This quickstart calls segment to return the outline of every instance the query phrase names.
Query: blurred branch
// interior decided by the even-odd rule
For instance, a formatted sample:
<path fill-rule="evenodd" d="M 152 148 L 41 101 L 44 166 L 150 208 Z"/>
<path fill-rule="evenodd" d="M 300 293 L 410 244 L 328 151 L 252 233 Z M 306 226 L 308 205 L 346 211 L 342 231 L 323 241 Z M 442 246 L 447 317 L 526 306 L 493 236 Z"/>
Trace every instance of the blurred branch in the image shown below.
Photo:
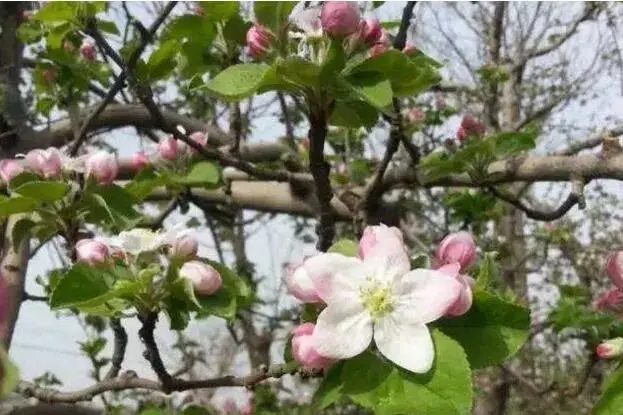
<path fill-rule="evenodd" d="M 110 318 L 110 325 L 114 335 L 114 344 L 113 355 L 111 361 L 111 367 L 104 378 L 105 380 L 117 377 L 120 371 L 125 355 L 128 340 L 128 336 L 119 319 L 115 318 Z"/>

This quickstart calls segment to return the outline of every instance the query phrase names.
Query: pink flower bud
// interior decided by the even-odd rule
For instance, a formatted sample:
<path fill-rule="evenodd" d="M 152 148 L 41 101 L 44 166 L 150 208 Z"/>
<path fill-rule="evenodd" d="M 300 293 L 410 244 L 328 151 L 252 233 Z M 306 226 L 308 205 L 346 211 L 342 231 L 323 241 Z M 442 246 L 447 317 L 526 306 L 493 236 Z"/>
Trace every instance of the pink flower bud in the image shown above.
<path fill-rule="evenodd" d="M 0 177 L 5 184 L 8 184 L 13 178 L 22 173 L 24 169 L 18 161 L 10 159 L 5 159 L 0 161 Z"/>
<path fill-rule="evenodd" d="M 402 232 L 397 227 L 389 227 L 383 224 L 376 226 L 369 226 L 365 228 L 362 236 L 359 242 L 359 255 L 362 259 L 372 254 L 376 251 L 382 251 L 384 255 L 389 256 L 402 255 L 406 255 L 407 252 L 404 243 Z"/>
<path fill-rule="evenodd" d="M 438 268 L 444 265 L 458 262 L 461 266 L 460 270 L 463 271 L 467 269 L 476 259 L 477 255 L 475 242 L 469 233 L 462 231 L 461 232 L 453 233 L 445 237 L 439 245 L 436 252 L 436 267 Z"/>
<path fill-rule="evenodd" d="M 328 1 L 323 4 L 320 17 L 323 30 L 331 36 L 336 37 L 344 37 L 354 33 L 360 28 L 360 13 L 356 2 Z"/>
<path fill-rule="evenodd" d="M 42 76 L 45 81 L 49 84 L 55 82 L 57 77 L 57 71 L 53 68 L 47 68 L 42 71 Z"/>
<path fill-rule="evenodd" d="M 139 170 L 145 167 L 150 164 L 149 160 L 146 155 L 143 151 L 140 151 L 133 154 L 131 162 L 132 169 L 137 170 Z"/>
<path fill-rule="evenodd" d="M 405 55 L 410 56 L 411 56 L 417 53 L 418 52 L 418 48 L 414 45 L 409 43 L 407 43 L 403 49 L 402 51 Z"/>
<path fill-rule="evenodd" d="M 417 123 L 421 122 L 426 119 L 426 113 L 420 108 L 416 107 L 409 110 L 406 115 L 409 122 L 413 123 Z"/>
<path fill-rule="evenodd" d="M 193 258 L 197 255 L 198 249 L 198 243 L 197 239 L 189 235 L 185 235 L 180 237 L 175 240 L 172 246 L 171 251 L 171 255 L 176 258 L 185 259 L 189 259 Z"/>
<path fill-rule="evenodd" d="M 47 178 L 55 178 L 60 176 L 62 168 L 62 160 L 57 148 L 49 148 L 45 150 L 39 149 L 34 149 L 27 153 L 25 159 L 27 167 L 34 172 Z"/>
<path fill-rule="evenodd" d="M 287 267 L 286 284 L 291 295 L 292 295 L 299 300 L 306 303 L 321 303 L 322 301 L 317 292 L 314 282 L 309 274 L 303 266 L 296 266 L 290 265 Z"/>
<path fill-rule="evenodd" d="M 115 156 L 104 151 L 101 151 L 89 156 L 86 161 L 86 173 L 87 177 L 95 177 L 98 182 L 104 184 L 112 183 L 117 176 L 118 172 L 118 164 Z"/>
<path fill-rule="evenodd" d="M 161 158 L 167 160 L 175 160 L 178 155 L 178 141 L 172 136 L 171 136 L 159 142 L 158 147 L 158 153 Z"/>
<path fill-rule="evenodd" d="M 95 60 L 97 54 L 96 50 L 95 45 L 91 40 L 85 39 L 80 47 L 80 53 L 82 57 L 86 60 L 91 61 Z"/>
<path fill-rule="evenodd" d="M 605 270 L 610 279 L 614 285 L 620 288 L 623 288 L 623 251 L 618 251 L 610 254 L 610 255 L 607 261 Z"/>
<path fill-rule="evenodd" d="M 390 43 L 388 38 L 386 32 L 383 31 L 379 40 L 370 48 L 368 52 L 371 57 L 378 55 L 385 52 L 385 51 L 389 50 L 390 46 Z"/>
<path fill-rule="evenodd" d="M 189 137 L 192 141 L 202 147 L 202 148 L 206 146 L 208 141 L 208 137 L 206 133 L 199 131 L 192 133 Z M 179 151 L 185 153 L 196 154 L 198 151 L 194 148 L 184 142 L 180 141 L 178 145 Z"/>
<path fill-rule="evenodd" d="M 224 401 L 223 406 L 223 411 L 227 414 L 232 414 L 238 412 L 238 408 L 233 398 L 228 398 Z"/>
<path fill-rule="evenodd" d="M 446 314 L 448 316 L 459 316 L 465 314 L 471 307 L 473 300 L 473 286 L 475 285 L 475 281 L 469 276 L 460 274 L 461 266 L 458 262 L 441 266 L 437 271 L 456 278 L 461 284 L 463 288 L 457 300 L 447 309 Z"/>
<path fill-rule="evenodd" d="M 362 35 L 363 41 L 368 45 L 373 45 L 379 41 L 383 35 L 383 31 L 380 24 L 379 20 L 375 18 L 369 18 L 362 21 L 361 25 Z"/>
<path fill-rule="evenodd" d="M 597 346 L 596 351 L 597 356 L 601 358 L 613 358 L 618 357 L 623 355 L 623 338 L 619 337 L 618 338 L 610 339 L 603 342 Z"/>
<path fill-rule="evenodd" d="M 191 280 L 196 293 L 200 295 L 211 295 L 220 289 L 222 285 L 221 275 L 210 265 L 199 261 L 190 261 L 183 264 L 179 271 L 179 275 L 184 278 Z"/>
<path fill-rule="evenodd" d="M 71 53 L 74 52 L 75 48 L 72 42 L 65 40 L 63 43 L 63 48 L 67 53 Z"/>
<path fill-rule="evenodd" d="M 240 410 L 240 415 L 252 415 L 253 413 L 253 404 L 251 400 L 247 400 Z"/>
<path fill-rule="evenodd" d="M 92 239 L 83 239 L 78 241 L 75 247 L 78 261 L 83 261 L 92 265 L 102 263 L 106 261 L 109 255 L 109 247 L 105 243 Z"/>
<path fill-rule="evenodd" d="M 461 141 L 465 141 L 468 137 L 475 136 L 482 136 L 486 131 L 486 126 L 476 118 L 469 114 L 465 114 L 462 119 L 459 127 L 457 130 L 457 138 Z"/>
<path fill-rule="evenodd" d="M 272 36 L 271 32 L 262 26 L 255 23 L 247 32 L 246 37 L 246 43 L 249 49 L 251 56 L 258 58 L 266 54 L 271 46 L 272 40 Z"/>
<path fill-rule="evenodd" d="M 621 288 L 614 286 L 599 295 L 593 303 L 593 307 L 598 310 L 612 312 L 618 314 L 623 312 L 623 291 Z"/>
<path fill-rule="evenodd" d="M 312 339 L 315 324 L 311 323 L 304 323 L 293 330 L 292 347 L 292 354 L 294 359 L 304 367 L 314 369 L 323 369 L 327 368 L 333 364 L 335 360 L 326 357 L 319 354 L 314 347 Z"/>

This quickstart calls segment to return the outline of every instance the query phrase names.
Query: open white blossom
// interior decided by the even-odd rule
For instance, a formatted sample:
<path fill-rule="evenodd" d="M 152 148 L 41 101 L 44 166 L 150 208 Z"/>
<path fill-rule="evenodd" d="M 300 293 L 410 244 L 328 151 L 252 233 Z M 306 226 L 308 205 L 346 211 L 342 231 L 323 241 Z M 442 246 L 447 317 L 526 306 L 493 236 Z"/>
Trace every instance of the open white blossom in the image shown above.
<path fill-rule="evenodd" d="M 152 252 L 157 250 L 164 246 L 172 245 L 178 237 L 190 234 L 191 230 L 185 228 L 184 224 L 179 224 L 170 229 L 163 232 L 158 232 L 143 228 L 137 228 L 122 232 L 111 241 L 112 245 L 118 246 L 130 254 L 137 255 L 143 252 Z"/>
<path fill-rule="evenodd" d="M 418 269 L 411 271 L 407 255 L 397 255 L 393 250 L 380 247 L 372 254 L 366 255 L 363 260 L 334 253 L 323 254 L 308 259 L 304 265 L 315 281 L 319 293 L 328 305 L 319 315 L 314 332 L 314 346 L 321 355 L 335 359 L 347 359 L 362 353 L 370 344 L 373 339 L 379 351 L 387 358 L 403 368 L 416 373 L 424 373 L 430 370 L 434 361 L 434 348 L 427 324 L 443 316 L 460 295 L 461 285 L 456 279 L 434 270 Z"/>

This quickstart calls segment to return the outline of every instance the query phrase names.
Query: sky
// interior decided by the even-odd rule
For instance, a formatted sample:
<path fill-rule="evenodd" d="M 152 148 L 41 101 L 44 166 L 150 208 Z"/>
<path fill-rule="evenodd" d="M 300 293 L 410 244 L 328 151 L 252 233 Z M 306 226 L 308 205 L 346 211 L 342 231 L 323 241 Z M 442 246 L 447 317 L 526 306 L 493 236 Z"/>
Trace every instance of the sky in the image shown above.
<path fill-rule="evenodd" d="M 87 377 L 92 365 L 80 354 L 77 342 L 84 340 L 84 332 L 74 317 L 56 317 L 43 302 L 25 302 L 21 309 L 10 353 L 20 368 L 23 379 L 30 380 L 46 371 L 54 373 L 63 383 L 62 390 L 70 390 L 86 386 L 93 382 Z M 247 240 L 247 253 L 250 260 L 257 265 L 258 275 L 269 276 L 261 288 L 267 294 L 282 290 L 282 263 L 299 260 L 313 251 L 313 246 L 293 239 L 291 227 L 282 215 L 267 225 L 256 226 L 249 231 L 250 236 Z M 612 115 L 612 111 L 603 111 L 605 104 L 610 108 L 623 108 L 623 100 L 617 88 L 610 88 L 598 99 L 585 106 L 574 105 L 565 111 L 564 117 L 586 117 L 586 124 L 608 126 L 610 122 L 605 115 Z M 153 378 L 151 370 L 142 357 L 142 348 L 137 335 L 139 326 L 135 320 L 123 320 L 130 339 L 123 368 L 135 370 L 141 376 Z M 31 294 L 42 294 L 41 289 L 35 282 L 36 276 L 42 275 L 52 266 L 60 266 L 52 260 L 56 255 L 50 247 L 40 250 L 29 264 L 27 276 L 26 291 Z M 254 129 L 249 141 L 272 140 L 284 133 L 284 128 L 275 117 L 267 116 L 254 122 Z M 140 148 L 131 129 L 120 129 L 108 134 L 108 141 L 119 149 L 120 156 L 127 156 Z M 218 330 L 224 326 L 220 320 L 213 318 L 191 324 L 188 331 L 201 342 L 206 332 Z M 159 344 L 166 345 L 174 342 L 174 336 L 168 331 L 166 318 L 162 318 L 156 329 L 156 338 Z M 212 258 L 217 257 L 208 231 L 200 231 L 199 236 L 201 243 L 200 254 Z M 378 17 L 383 19 L 389 16 L 396 19 L 405 2 L 395 2 L 378 9 Z M 244 358 L 237 361 L 232 371 L 243 375 L 247 370 Z M 130 3 L 132 10 L 147 22 L 151 21 L 140 8 L 140 3 Z M 165 351 L 164 356 L 166 362 L 173 368 L 176 357 Z M 457 126 L 458 118 L 445 127 L 449 133 Z M 468 28 L 457 27 L 457 31 L 468 39 Z M 171 225 L 180 219 L 179 215 L 169 219 L 166 224 Z M 427 11 L 418 11 L 419 17 L 430 18 Z M 278 360 L 279 350 L 274 350 L 274 355 Z M 578 52 L 582 57 L 582 46 L 578 46 Z M 543 187 L 544 196 L 548 197 L 547 190 Z M 284 307 L 293 304 L 285 300 Z M 565 137 L 557 137 L 559 143 Z M 582 137 L 583 133 L 576 135 Z"/>

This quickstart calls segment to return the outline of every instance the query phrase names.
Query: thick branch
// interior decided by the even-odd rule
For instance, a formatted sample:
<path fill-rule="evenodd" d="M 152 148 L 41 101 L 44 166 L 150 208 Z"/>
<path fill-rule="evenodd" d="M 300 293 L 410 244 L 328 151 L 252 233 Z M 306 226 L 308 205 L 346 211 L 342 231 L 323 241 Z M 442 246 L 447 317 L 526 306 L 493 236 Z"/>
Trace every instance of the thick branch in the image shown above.
<path fill-rule="evenodd" d="M 111 367 L 105 377 L 105 380 L 117 377 L 120 371 L 125 355 L 128 340 L 128 336 L 119 319 L 115 318 L 111 318 L 110 323 L 114 336 L 114 344 L 113 355 L 111 361 Z"/>
<path fill-rule="evenodd" d="M 139 330 L 139 336 L 145 347 L 143 354 L 144 358 L 148 361 L 162 384 L 162 389 L 167 393 L 171 391 L 171 384 L 173 379 L 166 369 L 162 360 L 153 334 L 157 317 L 157 313 L 151 313 L 147 315 L 139 318 L 141 320 L 142 326 Z"/>

